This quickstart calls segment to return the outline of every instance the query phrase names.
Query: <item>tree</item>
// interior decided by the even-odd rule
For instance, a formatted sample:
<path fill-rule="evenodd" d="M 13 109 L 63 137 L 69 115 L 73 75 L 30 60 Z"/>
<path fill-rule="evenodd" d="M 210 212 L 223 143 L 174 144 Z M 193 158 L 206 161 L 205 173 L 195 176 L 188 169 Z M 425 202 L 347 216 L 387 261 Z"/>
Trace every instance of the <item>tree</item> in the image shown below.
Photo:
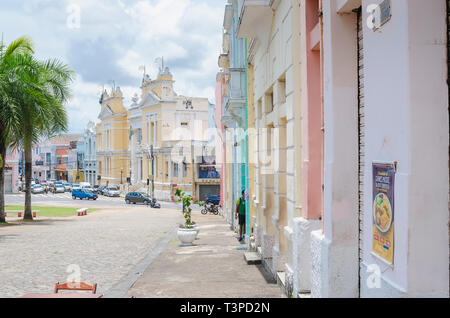
<path fill-rule="evenodd" d="M 5 178 L 4 173 L 7 147 L 10 145 L 11 139 L 10 131 L 17 127 L 18 121 L 19 99 L 15 97 L 20 96 L 20 90 L 25 79 L 24 75 L 27 71 L 28 66 L 21 63 L 24 61 L 17 57 L 28 54 L 33 54 L 32 43 L 30 39 L 25 37 L 21 37 L 14 41 L 7 47 L 2 39 L 0 43 L 0 156 L 2 159 L 2 164 L 0 167 L 0 223 L 5 223 L 5 218 L 4 213 L 5 209 L 4 188 L 4 184 Z"/>
<path fill-rule="evenodd" d="M 33 45 L 30 39 L 24 37 L 16 40 L 7 47 L 1 41 L 0 48 L 0 156 L 5 159 L 7 147 L 23 148 L 25 155 L 25 185 L 26 189 L 24 219 L 32 220 L 31 203 L 32 157 L 32 146 L 43 136 L 52 136 L 59 132 L 67 130 L 67 114 L 63 104 L 70 98 L 70 85 L 73 80 L 74 72 L 66 65 L 56 59 L 51 59 L 41 62 L 34 57 Z M 4 168 L 0 168 L 0 222 L 5 222 L 4 213 Z"/>
<path fill-rule="evenodd" d="M 74 72 L 66 65 L 56 59 L 51 59 L 43 62 L 36 60 L 31 54 L 26 54 L 21 57 L 26 65 L 29 65 L 29 73 L 25 74 L 26 80 L 23 90 L 23 94 L 19 97 L 20 101 L 18 113 L 19 125 L 15 126 L 13 145 L 23 147 L 25 156 L 25 201 L 24 220 L 32 220 L 31 199 L 32 163 L 32 150 L 33 144 L 37 143 L 42 136 L 49 137 L 63 131 L 67 131 L 67 115 L 64 104 L 70 97 L 70 85 L 73 80 Z"/>

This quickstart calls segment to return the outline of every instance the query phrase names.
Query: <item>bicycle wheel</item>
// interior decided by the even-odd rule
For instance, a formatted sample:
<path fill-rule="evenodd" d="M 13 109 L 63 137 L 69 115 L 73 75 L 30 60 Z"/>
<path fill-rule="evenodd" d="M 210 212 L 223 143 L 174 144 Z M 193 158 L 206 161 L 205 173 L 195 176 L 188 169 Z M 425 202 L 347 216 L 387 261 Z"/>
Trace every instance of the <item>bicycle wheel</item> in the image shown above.
<path fill-rule="evenodd" d="M 205 215 L 209 212 L 204 208 L 201 210 L 201 212 L 204 216 Z"/>

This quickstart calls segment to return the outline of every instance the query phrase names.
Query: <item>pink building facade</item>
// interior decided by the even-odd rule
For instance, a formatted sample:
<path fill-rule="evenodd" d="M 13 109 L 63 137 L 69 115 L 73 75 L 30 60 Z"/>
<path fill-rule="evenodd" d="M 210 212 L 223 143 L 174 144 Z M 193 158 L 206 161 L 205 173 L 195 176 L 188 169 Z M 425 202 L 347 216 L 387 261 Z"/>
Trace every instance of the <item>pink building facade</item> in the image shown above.
<path fill-rule="evenodd" d="M 20 157 L 19 153 L 15 150 L 8 148 L 7 150 L 5 164 L 5 193 L 18 193 L 19 169 L 19 161 Z"/>

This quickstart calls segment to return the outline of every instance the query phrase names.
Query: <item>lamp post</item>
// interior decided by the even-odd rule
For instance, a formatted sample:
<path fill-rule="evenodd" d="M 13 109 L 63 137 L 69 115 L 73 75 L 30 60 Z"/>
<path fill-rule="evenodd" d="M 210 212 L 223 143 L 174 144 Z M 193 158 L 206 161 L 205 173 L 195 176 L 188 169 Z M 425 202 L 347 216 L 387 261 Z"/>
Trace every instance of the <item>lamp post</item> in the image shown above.
<path fill-rule="evenodd" d="M 123 168 L 121 168 L 121 186 L 123 183 L 123 177 L 122 179 L 123 175 Z"/>
<path fill-rule="evenodd" d="M 151 177 L 149 174 L 148 181 L 148 192 L 150 192 L 150 184 L 149 184 L 151 181 L 151 190 L 152 198 L 154 198 L 154 179 L 155 175 L 154 162 L 154 147 L 153 145 L 149 145 L 148 148 L 148 158 L 151 162 Z"/>

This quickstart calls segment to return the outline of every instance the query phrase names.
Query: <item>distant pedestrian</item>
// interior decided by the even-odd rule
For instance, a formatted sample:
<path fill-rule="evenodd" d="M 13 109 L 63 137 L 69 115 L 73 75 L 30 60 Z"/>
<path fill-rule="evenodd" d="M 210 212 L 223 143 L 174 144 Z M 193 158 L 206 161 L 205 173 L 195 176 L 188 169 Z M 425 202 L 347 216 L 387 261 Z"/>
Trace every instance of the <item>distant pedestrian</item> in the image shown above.
<path fill-rule="evenodd" d="M 243 236 L 244 234 L 245 236 L 246 219 L 246 205 L 245 194 L 245 190 L 242 191 L 242 195 L 238 200 L 236 206 L 235 218 L 239 217 L 240 235 L 239 242 L 240 242 L 244 239 Z"/>

